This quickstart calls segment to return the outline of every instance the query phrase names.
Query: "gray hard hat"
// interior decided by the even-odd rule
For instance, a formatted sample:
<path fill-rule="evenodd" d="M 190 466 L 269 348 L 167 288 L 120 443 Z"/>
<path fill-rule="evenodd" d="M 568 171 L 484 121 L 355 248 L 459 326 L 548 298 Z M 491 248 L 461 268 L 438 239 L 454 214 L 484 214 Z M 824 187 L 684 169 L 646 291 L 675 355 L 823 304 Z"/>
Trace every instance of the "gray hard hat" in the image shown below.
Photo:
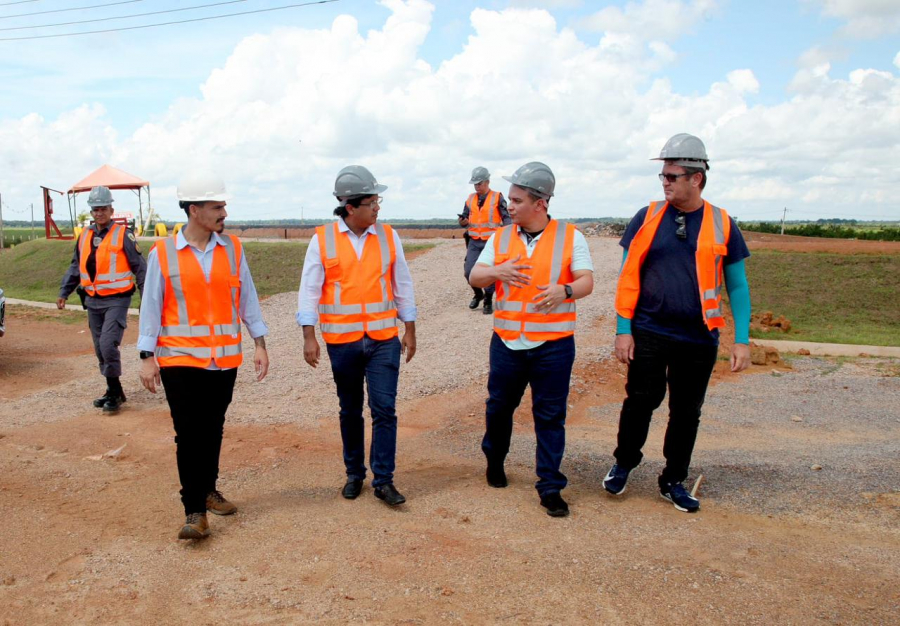
<path fill-rule="evenodd" d="M 88 198 L 87 203 L 90 207 L 98 207 L 111 206 L 114 201 L 110 189 L 104 186 L 97 186 L 92 188 Z"/>
<path fill-rule="evenodd" d="M 539 162 L 530 162 L 517 169 L 515 173 L 511 176 L 503 176 L 504 179 L 515 185 L 529 189 L 545 199 L 548 199 L 553 196 L 555 188 L 555 177 L 550 169 L 546 164 Z"/>
<path fill-rule="evenodd" d="M 698 137 L 685 133 L 679 133 L 668 140 L 661 151 L 659 157 L 650 160 L 663 160 L 672 164 L 684 167 L 693 167 L 709 170 L 707 151 L 703 143 Z"/>
<path fill-rule="evenodd" d="M 484 167 L 480 166 L 473 169 L 469 183 L 470 184 L 476 184 L 490 179 L 490 175 L 489 171 Z"/>
<path fill-rule="evenodd" d="M 335 181 L 335 187 L 333 195 L 339 198 L 350 198 L 358 196 L 380 194 L 388 188 L 384 185 L 378 184 L 375 178 L 367 168 L 357 165 L 352 165 L 343 168 L 338 174 Z"/>

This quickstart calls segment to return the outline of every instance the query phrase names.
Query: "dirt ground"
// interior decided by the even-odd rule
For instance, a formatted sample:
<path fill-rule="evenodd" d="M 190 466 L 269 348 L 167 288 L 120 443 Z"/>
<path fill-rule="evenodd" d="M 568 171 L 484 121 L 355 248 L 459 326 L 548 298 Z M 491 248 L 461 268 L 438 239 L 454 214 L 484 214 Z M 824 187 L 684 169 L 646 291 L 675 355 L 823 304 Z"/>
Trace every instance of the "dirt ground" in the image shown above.
<path fill-rule="evenodd" d="M 476 369 L 455 371 L 456 388 L 400 399 L 397 484 L 409 503 L 392 510 L 375 499 L 368 484 L 358 501 L 343 501 L 340 439 L 335 416 L 264 423 L 245 419 L 248 408 L 236 409 L 226 428 L 219 487 L 241 508 L 232 518 L 210 517 L 214 535 L 200 543 L 176 541 L 181 520 L 171 423 L 164 399 L 136 389 L 136 364 L 125 362 L 129 401 L 120 416 L 104 416 L 89 403 L 102 389 L 85 324 L 62 323 L 55 312 L 32 313 L 11 306 L 7 336 L 0 340 L 0 507 L 5 513 L 0 545 L 0 624 L 221 624 L 374 623 L 672 624 L 679 623 L 897 624 L 900 605 L 900 468 L 886 458 L 877 480 L 867 478 L 864 493 L 834 491 L 817 478 L 844 464 L 842 448 L 848 440 L 880 449 L 900 440 L 900 413 L 850 425 L 792 432 L 791 416 L 774 426 L 743 414 L 732 419 L 713 403 L 702 423 L 693 468 L 705 473 L 699 514 L 679 513 L 652 489 L 660 466 L 664 417 L 654 419 L 645 459 L 622 498 L 607 497 L 599 483 L 612 461 L 625 370 L 598 347 L 612 342 L 612 320 L 601 316 L 582 331 L 588 349 L 579 348 L 567 423 L 570 518 L 552 519 L 538 506 L 533 484 L 534 443 L 528 409 L 517 412 L 508 489 L 496 490 L 485 485 L 479 444 L 483 418 L 485 353 Z M 726 404 L 744 399 L 763 417 L 791 411 L 784 389 L 759 388 L 766 379 L 790 386 L 790 370 L 755 366 L 748 374 L 732 375 L 721 360 L 709 395 Z M 891 397 L 899 386 L 876 367 L 857 367 L 840 379 L 828 363 L 811 374 L 811 398 L 831 404 L 859 390 L 874 402 L 881 400 L 869 385 Z M 263 412 L 287 404 L 302 412 L 305 401 L 284 395 L 278 381 L 309 375 L 297 365 L 267 386 L 253 387 L 242 371 L 235 400 Z M 441 254 L 440 246 L 412 262 L 414 274 Z M 422 330 L 419 350 L 440 350 Z M 824 472 L 810 472 L 807 452 L 813 451 Z M 116 459 L 89 458 L 126 445 Z M 795 458 L 769 458 L 782 444 Z M 137 323 L 133 317 L 125 343 L 134 344 Z M 481 324 L 482 315 L 464 311 L 469 324 Z M 313 393 L 332 396 L 334 388 L 321 385 Z M 416 371 L 404 365 L 400 386 Z"/>

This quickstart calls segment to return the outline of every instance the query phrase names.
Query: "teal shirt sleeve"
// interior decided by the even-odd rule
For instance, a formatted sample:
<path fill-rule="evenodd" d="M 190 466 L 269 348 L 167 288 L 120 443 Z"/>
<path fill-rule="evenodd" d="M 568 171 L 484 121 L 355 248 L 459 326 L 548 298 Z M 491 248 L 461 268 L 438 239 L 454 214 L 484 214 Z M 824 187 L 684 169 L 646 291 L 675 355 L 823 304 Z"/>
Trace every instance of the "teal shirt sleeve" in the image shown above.
<path fill-rule="evenodd" d="M 751 305 L 750 292 L 746 274 L 745 263 L 743 259 L 734 263 L 725 265 L 724 270 L 724 276 L 735 325 L 735 343 L 749 344 L 749 330 L 751 314 Z"/>
<path fill-rule="evenodd" d="M 632 335 L 631 324 L 631 320 L 623 317 L 617 314 L 616 335 L 625 334 Z M 628 255 L 628 248 L 623 249 L 622 267 L 623 267 Z"/>

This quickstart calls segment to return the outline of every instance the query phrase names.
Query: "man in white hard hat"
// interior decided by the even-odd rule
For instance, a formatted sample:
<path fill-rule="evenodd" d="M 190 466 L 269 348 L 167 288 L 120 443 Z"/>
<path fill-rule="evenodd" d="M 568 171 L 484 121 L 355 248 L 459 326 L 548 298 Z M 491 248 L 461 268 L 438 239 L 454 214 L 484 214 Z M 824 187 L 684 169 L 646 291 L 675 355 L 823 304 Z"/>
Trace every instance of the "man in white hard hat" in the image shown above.
<path fill-rule="evenodd" d="M 490 175 L 487 168 L 480 166 L 473 169 L 469 183 L 474 185 L 475 192 L 469 195 L 458 221 L 461 226 L 466 228 L 466 236 L 467 252 L 464 264 L 464 273 L 467 283 L 471 271 L 491 235 L 502 226 L 510 224 L 511 220 L 507 208 L 507 202 L 502 193 L 490 190 Z M 474 295 L 469 304 L 470 309 L 475 310 L 483 300 L 483 314 L 488 315 L 493 313 L 492 304 L 495 286 L 490 285 L 484 289 L 473 287 Z"/>
<path fill-rule="evenodd" d="M 503 464 L 510 446 L 514 414 L 527 386 L 531 387 L 534 425 L 537 442 L 536 462 L 537 488 L 541 504 L 552 517 L 568 516 L 569 509 L 561 493 L 568 481 L 560 469 L 565 447 L 565 424 L 569 386 L 575 355 L 576 300 L 588 296 L 593 290 L 593 265 L 585 238 L 574 226 L 551 218 L 547 209 L 555 190 L 555 178 L 549 167 L 539 162 L 529 162 L 505 179 L 511 183 L 508 195 L 512 224 L 502 228 L 491 236 L 470 275 L 470 283 L 476 287 L 496 286 L 496 304 L 494 314 L 494 332 L 490 346 L 489 397 L 486 404 L 486 429 L 481 448 L 487 459 L 486 480 L 491 487 L 504 488 L 508 483 Z"/>
<path fill-rule="evenodd" d="M 297 321 L 304 335 L 304 359 L 312 367 L 318 367 L 321 349 L 314 333 L 317 321 L 326 346 L 340 404 L 340 423 L 346 478 L 341 494 L 345 499 L 355 499 L 360 495 L 366 475 L 363 414 L 364 386 L 367 391 L 372 420 L 370 459 L 375 496 L 390 506 L 402 505 L 406 499 L 394 486 L 397 429 L 396 400 L 401 354 L 405 352 L 408 363 L 416 352 L 416 312 L 413 283 L 398 234 L 391 227 L 378 222 L 382 192 L 386 190 L 364 166 L 351 165 L 338 172 L 333 193 L 340 203 L 334 212 L 338 219 L 334 222 L 317 228 L 307 250 L 299 288 Z M 398 319 L 406 326 L 403 338 L 398 340 Z"/>
<path fill-rule="evenodd" d="M 231 401 L 238 367 L 242 364 L 242 321 L 255 343 L 254 364 L 258 382 L 267 375 L 268 361 L 265 338 L 268 331 L 241 242 L 236 236 L 223 234 L 228 196 L 223 181 L 213 174 L 200 173 L 184 178 L 177 187 L 177 197 L 188 218 L 187 225 L 175 236 L 159 240 L 149 254 L 146 288 L 141 306 L 139 348 L 141 361 L 140 381 L 153 394 L 162 383 L 174 424 L 177 462 L 186 519 L 178 534 L 179 539 L 202 539 L 210 534 L 206 511 L 219 515 L 232 515 L 237 509 L 217 488 L 219 462 L 226 411 Z"/>
<path fill-rule="evenodd" d="M 719 331 L 725 324 L 721 301 L 723 282 L 729 296 L 735 327 L 735 342 L 731 350 L 730 367 L 734 373 L 745 369 L 750 363 L 749 330 L 751 306 L 744 261 L 750 254 L 735 221 L 723 210 L 702 199 L 709 168 L 707 152 L 701 139 L 683 132 L 670 138 L 656 160 L 664 161 L 660 177 L 666 200 L 653 202 L 636 213 L 620 242 L 625 251 L 616 294 L 617 326 L 614 355 L 628 366 L 626 395 L 620 416 L 615 462 L 603 482 L 606 491 L 616 496 L 624 493 L 629 474 L 640 462 L 652 415 L 669 391 L 669 418 L 663 450 L 666 462 L 658 481 L 660 494 L 682 512 L 696 512 L 700 503 L 682 483 L 687 478 L 708 383 L 717 358 Z"/>
<path fill-rule="evenodd" d="M 120 379 L 122 371 L 120 347 L 127 324 L 128 308 L 136 288 L 143 293 L 146 265 L 133 232 L 125 226 L 113 222 L 113 196 L 105 185 L 92 188 L 88 198 L 93 224 L 84 229 L 76 244 L 72 261 L 62 280 L 56 305 L 63 310 L 68 297 L 77 287 L 84 296 L 83 304 L 88 313 L 88 320 L 101 373 L 106 379 L 106 392 L 93 401 L 93 406 L 108 414 L 117 414 L 126 398 Z"/>

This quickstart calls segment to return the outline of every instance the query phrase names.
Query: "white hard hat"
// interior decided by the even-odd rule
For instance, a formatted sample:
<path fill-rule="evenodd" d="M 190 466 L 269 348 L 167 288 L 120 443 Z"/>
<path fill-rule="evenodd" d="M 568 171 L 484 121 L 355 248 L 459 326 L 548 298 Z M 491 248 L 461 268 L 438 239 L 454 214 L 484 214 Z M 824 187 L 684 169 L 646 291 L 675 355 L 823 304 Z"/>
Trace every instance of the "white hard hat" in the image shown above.
<path fill-rule="evenodd" d="M 104 186 L 97 186 L 92 188 L 88 198 L 87 203 L 90 207 L 98 207 L 111 206 L 113 203 L 113 197 L 108 187 Z"/>
<path fill-rule="evenodd" d="M 223 202 L 232 198 L 226 191 L 224 181 L 215 174 L 208 172 L 194 172 L 182 178 L 177 187 L 177 197 L 179 201 L 202 202 L 210 201 Z"/>
<path fill-rule="evenodd" d="M 704 144 L 699 138 L 687 133 L 679 133 L 669 139 L 660 152 L 660 156 L 650 160 L 663 160 L 682 167 L 694 167 L 709 170 L 708 158 Z"/>

